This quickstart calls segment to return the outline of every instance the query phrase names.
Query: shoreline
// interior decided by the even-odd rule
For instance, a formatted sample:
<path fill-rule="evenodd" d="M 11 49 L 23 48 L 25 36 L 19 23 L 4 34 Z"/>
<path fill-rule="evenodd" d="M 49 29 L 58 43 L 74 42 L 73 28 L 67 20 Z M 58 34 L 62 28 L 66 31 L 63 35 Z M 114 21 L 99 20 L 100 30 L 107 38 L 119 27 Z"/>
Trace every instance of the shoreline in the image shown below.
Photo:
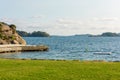
<path fill-rule="evenodd" d="M 109 63 L 114 62 L 118 62 L 119 64 L 120 61 L 111 61 L 99 60 L 68 60 L 60 59 L 62 60 L 58 59 L 38 59 L 26 58 L 0 58 L 0 59 L 13 60 L 31 60 L 32 61 L 33 60 L 40 61 L 38 60 L 43 61 L 70 61 L 83 62 L 104 62 L 108 63 L 111 62 Z"/>

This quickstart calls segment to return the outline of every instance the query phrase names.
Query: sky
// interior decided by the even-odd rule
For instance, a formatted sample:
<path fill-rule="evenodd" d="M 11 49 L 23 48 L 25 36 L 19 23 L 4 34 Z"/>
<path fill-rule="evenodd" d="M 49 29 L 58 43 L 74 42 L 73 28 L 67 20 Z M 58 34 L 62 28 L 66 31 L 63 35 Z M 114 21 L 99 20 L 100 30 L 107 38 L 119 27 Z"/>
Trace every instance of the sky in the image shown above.
<path fill-rule="evenodd" d="M 14 24 L 17 26 L 17 30 L 21 30 L 29 32 L 36 31 L 44 31 L 50 34 L 51 35 L 66 35 L 85 34 L 100 34 L 104 32 L 113 32 L 120 33 L 120 0 L 0 0 L 0 20 L 1 22 L 5 22 L 9 24 Z"/>

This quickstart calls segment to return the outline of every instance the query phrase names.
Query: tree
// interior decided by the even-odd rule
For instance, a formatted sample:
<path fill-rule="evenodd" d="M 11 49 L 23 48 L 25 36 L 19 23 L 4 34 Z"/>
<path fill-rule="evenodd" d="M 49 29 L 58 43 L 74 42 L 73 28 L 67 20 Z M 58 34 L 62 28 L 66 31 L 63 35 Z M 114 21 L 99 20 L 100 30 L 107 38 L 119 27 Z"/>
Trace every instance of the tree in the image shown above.
<path fill-rule="evenodd" d="M 20 36 L 27 37 L 28 35 L 28 33 L 24 31 L 21 31 L 17 30 L 17 32 Z"/>
<path fill-rule="evenodd" d="M 16 25 L 12 24 L 8 26 L 13 30 L 13 35 L 16 31 Z"/>
<path fill-rule="evenodd" d="M 19 35 L 20 35 L 24 37 L 49 37 L 50 35 L 48 33 L 39 31 L 35 31 L 31 33 L 28 33 L 24 31 L 17 31 Z"/>
<path fill-rule="evenodd" d="M 104 33 L 103 32 L 101 36 L 106 36 L 110 37 L 119 36 L 117 33 L 107 32 Z"/>

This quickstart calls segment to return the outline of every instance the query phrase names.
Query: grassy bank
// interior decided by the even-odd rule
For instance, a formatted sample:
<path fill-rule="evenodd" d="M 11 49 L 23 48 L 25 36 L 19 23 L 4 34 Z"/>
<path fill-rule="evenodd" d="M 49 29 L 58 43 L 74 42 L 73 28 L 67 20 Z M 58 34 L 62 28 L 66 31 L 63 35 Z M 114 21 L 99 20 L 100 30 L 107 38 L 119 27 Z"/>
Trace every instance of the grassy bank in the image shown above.
<path fill-rule="evenodd" d="M 4 59 L 0 59 L 0 80 L 120 80 L 120 63 L 118 62 L 93 62 L 83 61 L 85 62 L 77 61 L 61 61 L 43 60 L 14 60 Z"/>

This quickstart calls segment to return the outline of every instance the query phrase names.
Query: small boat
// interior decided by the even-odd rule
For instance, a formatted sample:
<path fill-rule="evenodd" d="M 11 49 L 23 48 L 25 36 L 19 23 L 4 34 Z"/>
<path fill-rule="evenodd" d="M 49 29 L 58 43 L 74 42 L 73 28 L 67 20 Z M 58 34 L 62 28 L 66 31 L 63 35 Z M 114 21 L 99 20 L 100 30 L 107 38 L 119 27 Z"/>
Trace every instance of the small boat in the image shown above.
<path fill-rule="evenodd" d="M 95 52 L 92 54 L 99 55 L 109 55 L 113 53 L 111 52 Z"/>

